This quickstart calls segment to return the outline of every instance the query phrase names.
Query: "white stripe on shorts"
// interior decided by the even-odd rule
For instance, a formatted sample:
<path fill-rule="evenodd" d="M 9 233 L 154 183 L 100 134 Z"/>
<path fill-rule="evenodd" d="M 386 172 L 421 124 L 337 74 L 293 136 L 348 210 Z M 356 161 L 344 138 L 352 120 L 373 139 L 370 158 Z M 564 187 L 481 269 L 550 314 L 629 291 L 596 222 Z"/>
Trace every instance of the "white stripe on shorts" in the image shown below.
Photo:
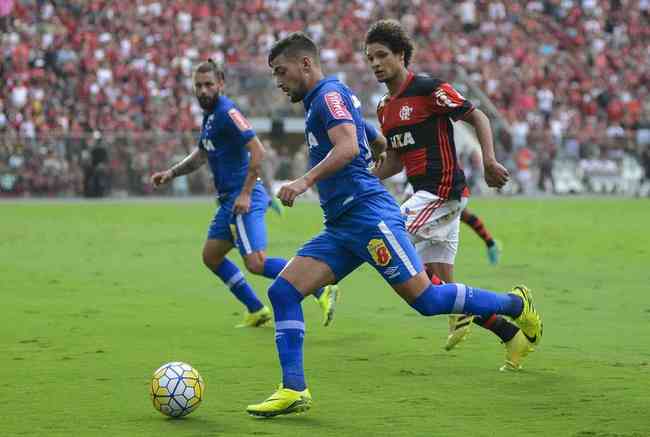
<path fill-rule="evenodd" d="M 252 253 L 252 249 L 246 231 L 244 224 L 242 215 L 238 214 L 236 217 L 236 224 L 238 233 L 244 247 L 244 251 L 246 255 Z"/>
<path fill-rule="evenodd" d="M 284 330 L 291 329 L 304 331 L 305 330 L 305 326 L 304 322 L 296 320 L 287 320 L 283 321 L 276 321 L 275 323 L 276 331 L 280 330 Z"/>
<path fill-rule="evenodd" d="M 464 309 L 466 297 L 466 286 L 463 284 L 454 284 L 456 287 L 456 296 L 452 310 L 452 314 L 464 314 Z"/>
<path fill-rule="evenodd" d="M 388 241 L 389 244 L 405 266 L 410 274 L 414 277 L 417 273 L 417 272 L 407 255 L 401 246 L 392 232 L 385 223 L 386 222 L 381 221 L 378 225 L 379 229 L 384 235 Z"/>

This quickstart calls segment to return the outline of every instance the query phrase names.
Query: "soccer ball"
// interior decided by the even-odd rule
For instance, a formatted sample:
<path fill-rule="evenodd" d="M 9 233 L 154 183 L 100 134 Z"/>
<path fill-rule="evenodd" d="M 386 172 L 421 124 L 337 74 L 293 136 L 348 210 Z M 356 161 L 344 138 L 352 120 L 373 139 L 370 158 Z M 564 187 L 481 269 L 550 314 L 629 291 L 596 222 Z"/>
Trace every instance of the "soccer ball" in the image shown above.
<path fill-rule="evenodd" d="M 181 362 L 170 362 L 162 366 L 155 371 L 152 377 L 150 389 L 150 393 L 154 408 L 161 412 L 162 414 L 173 417 L 182 417 L 194 411 L 200 404 L 204 396 L 205 390 L 205 385 L 203 380 L 198 371 L 188 364 Z"/>

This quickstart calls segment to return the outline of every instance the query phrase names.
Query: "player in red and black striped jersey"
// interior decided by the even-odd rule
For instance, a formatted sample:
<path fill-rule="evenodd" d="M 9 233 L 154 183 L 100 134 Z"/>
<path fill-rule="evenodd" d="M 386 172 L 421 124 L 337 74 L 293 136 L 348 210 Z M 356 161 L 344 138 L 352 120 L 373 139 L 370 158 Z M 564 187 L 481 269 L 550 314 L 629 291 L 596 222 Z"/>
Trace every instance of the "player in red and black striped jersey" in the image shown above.
<path fill-rule="evenodd" d="M 408 181 L 413 185 L 414 194 L 402 206 L 402 212 L 405 216 L 407 229 L 417 250 L 431 277 L 437 276 L 445 282 L 453 282 L 453 266 L 457 250 L 460 216 L 467 203 L 468 192 L 463 171 L 457 162 L 452 121 L 463 120 L 474 127 L 482 150 L 486 183 L 491 187 L 502 188 L 509 179 L 508 171 L 495 158 L 491 129 L 487 116 L 459 93 L 451 84 L 424 74 L 415 74 L 407 69 L 415 48 L 412 41 L 398 22 L 393 20 L 380 20 L 372 25 L 366 36 L 365 45 L 367 59 L 377 80 L 387 86 L 388 92 L 378 104 L 377 115 L 384 135 L 388 141 L 386 159 L 381 167 L 376 168 L 375 173 L 382 180 L 405 169 Z M 529 344 L 516 326 L 502 317 L 494 316 L 487 318 L 475 318 L 474 322 L 496 333 L 507 346 L 505 369 L 518 368 L 520 360 L 528 353 Z M 465 316 L 450 317 L 450 331 L 445 348 L 450 349 L 466 337 L 472 319 Z"/>

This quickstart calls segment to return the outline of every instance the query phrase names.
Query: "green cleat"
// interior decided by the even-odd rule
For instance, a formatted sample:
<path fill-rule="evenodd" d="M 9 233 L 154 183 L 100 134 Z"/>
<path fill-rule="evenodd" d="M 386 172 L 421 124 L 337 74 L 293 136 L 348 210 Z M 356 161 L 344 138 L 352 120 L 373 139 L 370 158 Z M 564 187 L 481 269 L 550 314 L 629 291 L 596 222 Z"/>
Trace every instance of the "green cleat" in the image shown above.
<path fill-rule="evenodd" d="M 333 320 L 337 304 L 340 297 L 340 291 L 337 285 L 329 285 L 324 287 L 324 290 L 320 297 L 317 300 L 321 308 L 323 315 L 322 322 L 323 326 L 329 326 Z"/>
<path fill-rule="evenodd" d="M 265 306 L 257 311 L 253 313 L 246 312 L 243 322 L 234 326 L 237 328 L 256 327 L 260 327 L 264 325 L 271 320 L 271 312 L 269 308 Z"/>
<path fill-rule="evenodd" d="M 540 342 L 543 334 L 543 325 L 540 314 L 538 313 L 533 304 L 532 294 L 526 286 L 520 285 L 513 287 L 512 293 L 523 300 L 523 308 L 521 314 L 513 320 L 516 323 L 527 338 L 530 343 L 537 346 Z"/>
<path fill-rule="evenodd" d="M 247 406 L 246 410 L 250 415 L 258 417 L 273 417 L 279 415 L 283 415 L 295 413 L 302 413 L 307 411 L 311 408 L 312 400 L 311 395 L 308 389 L 301 391 L 297 391 L 280 386 L 277 391 L 264 401 L 260 403 Z"/>
<path fill-rule="evenodd" d="M 271 196 L 270 205 L 273 210 L 281 217 L 285 216 L 284 215 L 284 207 L 279 199 L 275 196 Z"/>
<path fill-rule="evenodd" d="M 449 315 L 449 332 L 445 346 L 445 350 L 449 351 L 463 341 L 468 337 L 474 316 L 466 315 Z"/>
<path fill-rule="evenodd" d="M 518 371 L 522 369 L 521 363 L 528 354 L 534 350 L 523 332 L 520 329 L 512 339 L 505 343 L 506 350 L 505 363 L 500 369 L 500 371 Z"/>

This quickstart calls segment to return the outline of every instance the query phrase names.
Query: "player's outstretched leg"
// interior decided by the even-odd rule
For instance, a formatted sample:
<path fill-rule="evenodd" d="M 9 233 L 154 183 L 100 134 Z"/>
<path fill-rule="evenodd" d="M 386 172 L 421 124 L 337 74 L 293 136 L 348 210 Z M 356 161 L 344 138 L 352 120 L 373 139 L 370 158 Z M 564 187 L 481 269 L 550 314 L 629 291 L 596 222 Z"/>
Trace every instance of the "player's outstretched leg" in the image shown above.
<path fill-rule="evenodd" d="M 499 337 L 506 347 L 506 362 L 505 366 L 510 366 L 510 370 L 514 370 L 520 368 L 521 359 L 528 353 L 528 348 L 526 348 L 526 353 L 522 354 L 519 341 L 513 341 L 513 339 L 519 331 L 519 328 L 502 316 L 495 314 L 488 317 L 465 315 L 455 315 L 449 316 L 449 332 L 445 348 L 447 350 L 451 350 L 461 342 L 466 339 L 469 333 L 469 326 L 472 322 L 492 332 Z M 431 283 L 434 285 L 440 285 L 444 283 L 437 275 L 431 274 Z"/>
<path fill-rule="evenodd" d="M 540 343 L 543 330 L 541 319 L 532 302 L 532 293 L 524 286 L 515 286 L 511 293 L 498 293 L 467 286 L 463 284 L 446 284 L 435 286 L 429 283 L 427 287 L 414 299 L 407 299 L 412 307 L 422 314 L 427 316 L 445 314 L 465 314 L 488 317 L 495 313 L 511 317 L 534 346 Z M 397 292 L 403 295 L 410 293 L 405 285 L 403 289 Z"/>

